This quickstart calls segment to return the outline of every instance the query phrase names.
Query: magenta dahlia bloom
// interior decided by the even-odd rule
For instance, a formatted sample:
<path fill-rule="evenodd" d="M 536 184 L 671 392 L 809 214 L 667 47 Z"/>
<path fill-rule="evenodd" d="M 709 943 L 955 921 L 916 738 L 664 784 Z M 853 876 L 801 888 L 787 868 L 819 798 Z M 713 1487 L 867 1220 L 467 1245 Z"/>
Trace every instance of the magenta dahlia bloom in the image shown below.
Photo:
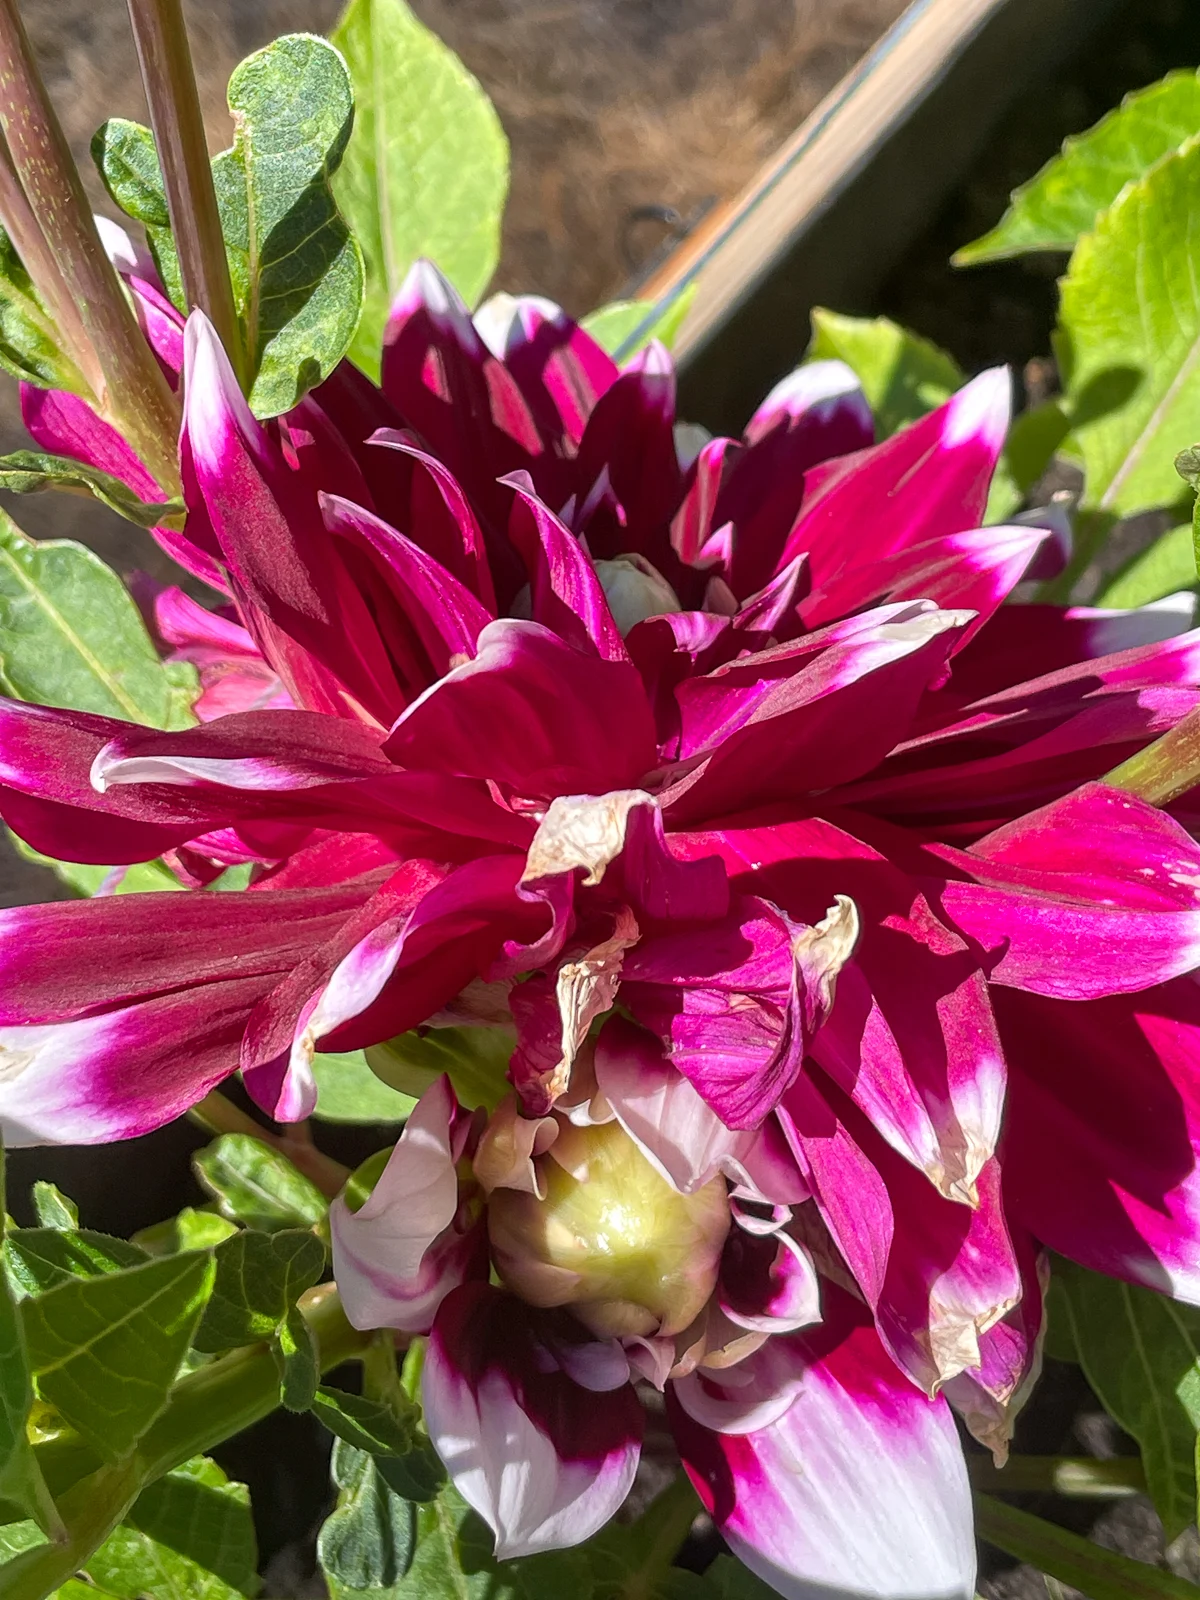
<path fill-rule="evenodd" d="M 999 1453 L 1038 1364 L 1045 1247 L 1200 1303 L 1199 1035 L 1200 849 L 1187 831 L 1194 795 L 1166 815 L 1100 780 L 1200 701 L 1200 639 L 1174 607 L 1105 613 L 1001 604 L 1056 537 L 1044 526 L 978 527 L 1008 420 L 1008 379 L 985 373 L 936 412 L 879 446 L 852 374 L 836 362 L 802 367 L 767 398 L 739 442 L 720 439 L 681 459 L 668 357 L 656 345 L 622 370 L 552 306 L 521 300 L 474 323 L 443 279 L 422 264 L 395 305 L 378 390 L 347 364 L 286 418 L 255 422 L 202 315 L 183 327 L 152 284 L 128 271 L 148 338 L 183 386 L 186 528 L 160 542 L 225 598 L 213 613 L 168 590 L 154 604 L 161 639 L 201 668 L 200 726 L 169 733 L 59 709 L 4 702 L 0 812 L 25 840 L 56 858 L 121 864 L 165 855 L 193 890 L 10 910 L 0 1000 L 0 1120 L 9 1142 L 118 1140 L 174 1118 L 234 1070 L 273 1117 L 300 1118 L 314 1105 L 313 1050 L 384 1049 L 414 1028 L 472 1027 L 508 1057 L 507 1079 L 474 1111 L 441 1079 L 425 1093 L 367 1203 L 334 1206 L 335 1271 L 353 1321 L 428 1334 L 426 1420 L 446 1466 L 508 1555 L 568 1545 L 596 1530 L 622 1502 L 637 1464 L 645 1384 L 660 1388 L 686 1466 L 736 1552 L 784 1594 L 972 1595 L 974 1568 L 968 1488 L 950 1405 Z M 26 420 L 41 445 L 103 466 L 152 499 L 158 488 L 120 440 L 71 396 L 26 391 Z M 217 897 L 199 887 L 230 862 L 255 863 L 250 890 Z"/>

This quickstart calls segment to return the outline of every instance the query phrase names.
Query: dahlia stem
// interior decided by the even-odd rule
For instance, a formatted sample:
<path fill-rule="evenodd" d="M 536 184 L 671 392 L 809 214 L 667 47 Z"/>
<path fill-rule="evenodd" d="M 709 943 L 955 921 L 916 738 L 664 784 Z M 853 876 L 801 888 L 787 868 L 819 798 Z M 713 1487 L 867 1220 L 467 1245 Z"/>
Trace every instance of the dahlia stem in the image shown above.
<path fill-rule="evenodd" d="M 177 448 L 179 407 L 141 331 L 116 273 L 103 248 L 63 132 L 47 96 L 15 0 L 0 0 L 0 119 L 18 177 L 95 352 L 98 371 L 96 399 L 103 415 L 124 435 L 169 499 L 180 493 Z"/>
<path fill-rule="evenodd" d="M 58 339 L 94 398 L 97 390 L 103 388 L 104 379 L 94 347 L 19 178 L 6 142 L 0 137 L 0 218 L 53 323 Z"/>
<path fill-rule="evenodd" d="M 242 342 L 187 32 L 180 0 L 128 0 L 128 7 L 155 138 L 187 306 L 202 309 L 213 324 L 236 372 L 242 377 L 243 360 Z"/>
<path fill-rule="evenodd" d="M 658 1495 L 638 1520 L 638 1527 L 650 1531 L 650 1539 L 645 1558 L 619 1591 L 619 1600 L 653 1600 L 701 1509 L 697 1495 L 685 1473 L 680 1472 L 671 1484 Z"/>
<path fill-rule="evenodd" d="M 1200 1589 L 1185 1580 L 1102 1548 L 1077 1535 L 986 1495 L 974 1495 L 976 1531 L 985 1542 L 1086 1593 L 1093 1600 L 1200 1600 Z"/>
<path fill-rule="evenodd" d="M 243 1133 L 253 1136 L 285 1157 L 330 1199 L 341 1193 L 351 1170 L 325 1154 L 313 1142 L 310 1128 L 306 1122 L 296 1124 L 292 1132 L 277 1134 L 267 1129 L 218 1091 L 212 1091 L 193 1107 L 188 1114 L 201 1127 L 213 1134 Z"/>
<path fill-rule="evenodd" d="M 967 1460 L 971 1482 L 974 1489 L 1005 1493 L 1050 1492 L 1073 1497 L 1113 1498 L 1145 1492 L 1145 1474 L 1138 1456 L 1107 1459 L 1012 1455 L 1004 1467 L 996 1467 L 988 1456 L 973 1456 Z"/>
<path fill-rule="evenodd" d="M 1164 806 L 1200 783 L 1200 707 L 1195 707 L 1173 728 L 1111 771 L 1104 780 L 1108 784 L 1139 796 L 1156 806 Z"/>

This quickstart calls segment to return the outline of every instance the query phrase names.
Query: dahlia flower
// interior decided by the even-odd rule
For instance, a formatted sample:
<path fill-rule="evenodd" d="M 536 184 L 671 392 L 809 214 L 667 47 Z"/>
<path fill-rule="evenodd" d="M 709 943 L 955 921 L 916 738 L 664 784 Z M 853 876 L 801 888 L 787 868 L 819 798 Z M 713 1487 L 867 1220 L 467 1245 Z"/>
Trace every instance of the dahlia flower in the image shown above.
<path fill-rule="evenodd" d="M 174 1118 L 235 1070 L 272 1117 L 303 1118 L 314 1105 L 314 1049 L 413 1054 L 411 1034 L 508 1059 L 471 1105 L 434 1077 L 366 1203 L 333 1207 L 334 1270 L 352 1321 L 430 1335 L 423 1382 L 427 1427 L 453 1479 L 509 1556 L 576 1543 L 619 1508 L 638 1463 L 646 1393 L 657 1388 L 686 1467 L 735 1552 L 784 1594 L 972 1595 L 975 1571 L 968 1486 L 952 1408 L 1000 1455 L 1039 1361 L 1046 1245 L 1090 1266 L 1200 1303 L 1198 1133 L 1200 850 L 1179 820 L 1100 780 L 1200 700 L 1200 639 L 1172 605 L 1123 614 L 1001 603 L 1055 544 L 1052 526 L 979 527 L 1008 420 L 1008 379 L 992 371 L 883 444 L 850 371 L 835 362 L 802 367 L 768 396 L 743 435 L 680 454 L 669 357 L 656 345 L 622 369 L 551 305 L 496 302 L 475 322 L 432 267 L 415 268 L 388 325 L 379 390 L 347 365 L 277 423 L 257 423 L 204 316 L 181 321 L 132 256 L 123 264 L 148 340 L 183 390 L 186 527 L 157 534 L 181 565 L 224 597 L 213 612 L 170 589 L 151 600 L 162 641 L 200 666 L 199 726 L 169 733 L 66 710 L 3 702 L 0 813 L 32 845 L 54 857 L 119 865 L 164 855 L 192 890 L 8 910 L 0 1011 L 0 1122 L 10 1143 L 119 1140 Z M 122 440 L 70 395 L 26 390 L 26 421 L 41 446 L 113 471 L 149 501 L 162 493 Z M 214 896 L 202 886 L 237 861 L 255 864 L 248 891 Z"/>

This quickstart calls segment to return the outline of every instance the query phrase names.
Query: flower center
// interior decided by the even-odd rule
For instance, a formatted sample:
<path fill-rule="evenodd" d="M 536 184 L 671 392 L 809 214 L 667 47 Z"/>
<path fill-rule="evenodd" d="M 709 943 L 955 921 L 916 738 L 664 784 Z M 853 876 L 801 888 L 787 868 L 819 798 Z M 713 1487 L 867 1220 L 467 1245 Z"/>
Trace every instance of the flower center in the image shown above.
<path fill-rule="evenodd" d="M 539 1164 L 545 1197 L 504 1189 L 494 1191 L 489 1206 L 489 1229 L 496 1266 L 506 1286 L 532 1304 L 544 1307 L 568 1305 L 597 1336 L 676 1334 L 695 1319 L 711 1294 L 730 1219 L 726 1185 L 719 1177 L 689 1196 L 679 1193 L 651 1165 L 617 1122 L 584 1129 L 563 1125 L 554 1145 Z"/>

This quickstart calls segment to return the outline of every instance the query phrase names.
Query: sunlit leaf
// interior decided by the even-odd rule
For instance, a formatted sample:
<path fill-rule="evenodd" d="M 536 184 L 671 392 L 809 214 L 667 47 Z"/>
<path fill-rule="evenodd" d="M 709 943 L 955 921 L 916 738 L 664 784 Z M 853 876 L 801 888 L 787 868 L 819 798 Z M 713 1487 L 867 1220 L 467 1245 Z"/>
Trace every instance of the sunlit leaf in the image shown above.
<path fill-rule="evenodd" d="M 362 318 L 349 354 L 370 377 L 378 378 L 383 331 L 392 301 L 415 259 L 431 258 L 471 305 L 484 291 L 498 260 L 501 222 L 508 186 L 508 144 L 495 111 L 482 87 L 450 49 L 418 20 L 404 0 L 351 0 L 331 36 L 347 62 L 354 87 L 356 125 L 334 183 L 335 195 L 363 250 L 368 278 Z"/>
<path fill-rule="evenodd" d="M 208 1253 L 194 1253 L 155 1260 L 97 1277 L 73 1278 L 44 1293 L 21 1302 L 20 1308 L 31 1369 L 41 1394 L 105 1459 L 116 1460 L 129 1450 L 162 1409 L 210 1291 L 214 1268 Z"/>
<path fill-rule="evenodd" d="M 73 361 L 62 349 L 54 322 L 43 306 L 7 232 L 0 227 L 0 366 L 13 376 L 47 388 L 62 389 L 87 397 L 88 388 Z"/>
<path fill-rule="evenodd" d="M 1200 140 L 1161 161 L 1144 179 L 1128 187 L 1078 245 L 1062 288 L 1059 355 L 1073 420 L 1073 437 L 1082 452 L 1086 472 L 1085 505 L 1125 515 L 1172 503 L 1180 497 L 1180 485 L 1172 464 L 1176 453 L 1200 435 L 1200 277 L 1196 272 L 1192 220 L 1200 215 Z"/>
<path fill-rule="evenodd" d="M 316 1186 L 282 1155 L 252 1135 L 236 1133 L 223 1135 L 194 1157 L 195 1170 L 202 1185 L 214 1196 L 224 1217 L 270 1233 L 283 1228 L 310 1227 L 324 1220 L 329 1204 Z"/>
<path fill-rule="evenodd" d="M 697 287 L 695 283 L 660 307 L 649 301 L 617 301 L 600 307 L 584 316 L 581 325 L 608 353 L 623 363 L 629 360 L 655 338 L 670 349 L 677 337 L 694 300 Z"/>
<path fill-rule="evenodd" d="M 52 489 L 93 497 L 126 519 L 144 528 L 181 525 L 184 513 L 183 501 L 145 503 L 120 480 L 98 469 L 72 459 L 34 450 L 21 450 L 0 458 L 0 488 L 18 493 L 34 493 Z"/>
<path fill-rule="evenodd" d="M 325 1270 L 325 1248 L 310 1230 L 287 1229 L 269 1233 L 250 1230 L 237 1232 L 215 1248 L 216 1274 L 210 1299 L 193 1340 L 194 1348 L 212 1354 L 270 1338 L 303 1291 L 317 1282 Z"/>
<path fill-rule="evenodd" d="M 816 307 L 812 313 L 812 337 L 807 354 L 809 359 L 840 359 L 855 372 L 875 418 L 878 437 L 882 439 L 940 405 L 966 381 L 964 375 L 952 357 L 937 346 L 884 317 L 870 319 L 851 317 Z"/>
<path fill-rule="evenodd" d="M 54 1533 L 60 1526 L 54 1505 L 43 1479 L 28 1438 L 26 1426 L 33 1400 L 29 1360 L 20 1311 L 9 1285 L 7 1273 L 0 1271 L 0 1519 L 27 1518 L 44 1533 Z M 4 1235 L 4 1154 L 0 1146 L 0 1242 Z"/>
<path fill-rule="evenodd" d="M 489 1027 L 449 1027 L 407 1032 L 378 1046 L 369 1047 L 365 1053 L 372 1071 L 384 1082 L 400 1092 L 417 1100 L 441 1074 L 448 1074 L 460 1104 L 472 1110 L 482 1105 L 492 1111 L 508 1090 L 507 1071 L 514 1040 L 504 1029 Z"/>
<path fill-rule="evenodd" d="M 145 1252 L 132 1242 L 89 1230 L 66 1231 L 55 1228 L 14 1229 L 8 1236 L 6 1250 L 9 1272 L 16 1286 L 23 1294 L 40 1294 L 76 1277 L 94 1277 L 138 1265 L 147 1259 Z"/>
<path fill-rule="evenodd" d="M 78 1207 L 52 1183 L 39 1179 L 31 1187 L 31 1198 L 39 1224 L 44 1228 L 66 1231 L 77 1229 L 79 1222 Z"/>
<path fill-rule="evenodd" d="M 135 604 L 119 577 L 88 549 L 69 541 L 35 542 L 25 537 L 7 515 L 0 511 L 0 688 L 15 698 L 85 711 L 168 729 L 190 726 L 195 720 L 189 708 L 199 689 L 193 667 L 161 663 Z"/>
<path fill-rule="evenodd" d="M 1193 527 L 1190 522 L 1168 531 L 1117 573 L 1102 590 L 1097 602 L 1100 606 L 1115 608 L 1132 608 L 1148 604 L 1173 593 L 1195 587 L 1197 580 Z"/>
<path fill-rule="evenodd" d="M 1200 130 L 1200 77 L 1192 71 L 1172 72 L 1160 82 L 1133 93 L 1089 131 L 1066 139 L 1061 153 L 1012 194 L 1011 203 L 996 228 L 960 250 L 953 259 L 957 266 L 973 265 L 1039 250 L 1071 251 L 1080 235 L 1094 227 L 1098 215 L 1111 204 L 1129 181 L 1140 179 L 1155 162 L 1178 148 Z"/>
<path fill-rule="evenodd" d="M 415 1099 L 388 1086 L 369 1067 L 362 1051 L 339 1054 L 315 1054 L 313 1064 L 319 1099 L 313 1113 L 317 1119 L 337 1123 L 374 1124 L 386 1125 L 404 1122 L 415 1104 Z"/>

